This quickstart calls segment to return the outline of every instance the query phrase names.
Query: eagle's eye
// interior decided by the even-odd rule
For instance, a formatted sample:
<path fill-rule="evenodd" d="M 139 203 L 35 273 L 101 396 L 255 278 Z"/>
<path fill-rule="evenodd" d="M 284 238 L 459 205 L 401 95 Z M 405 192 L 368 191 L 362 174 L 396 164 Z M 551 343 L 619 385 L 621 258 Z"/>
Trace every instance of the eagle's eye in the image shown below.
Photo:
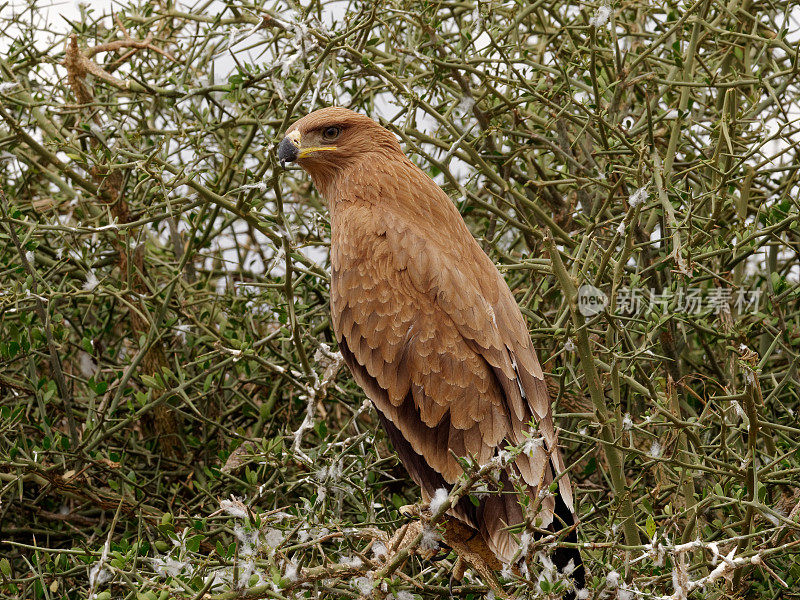
<path fill-rule="evenodd" d="M 324 129 L 322 134 L 323 138 L 327 141 L 332 141 L 338 138 L 341 132 L 341 128 L 336 126 L 329 126 Z"/>

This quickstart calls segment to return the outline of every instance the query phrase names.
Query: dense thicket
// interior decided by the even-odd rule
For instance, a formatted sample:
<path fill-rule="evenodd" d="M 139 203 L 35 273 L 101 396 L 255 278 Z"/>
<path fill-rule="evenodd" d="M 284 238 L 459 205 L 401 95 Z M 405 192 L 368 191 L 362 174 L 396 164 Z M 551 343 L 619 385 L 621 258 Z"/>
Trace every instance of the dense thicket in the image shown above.
<path fill-rule="evenodd" d="M 399 560 L 387 540 L 407 519 L 396 510 L 419 497 L 378 427 L 375 413 L 341 364 L 328 324 L 328 222 L 324 204 L 301 170 L 280 171 L 273 150 L 289 122 L 314 108 L 337 103 L 371 115 L 396 133 L 407 153 L 443 185 L 517 296 L 548 372 L 567 460 L 578 487 L 579 531 L 594 598 L 793 597 L 800 585 L 798 522 L 800 306 L 798 10 L 790 1 L 706 0 L 568 4 L 558 1 L 204 2 L 193 5 L 135 0 L 61 19 L 37 4 L 3 8 L 0 92 L 0 598 L 48 598 L 438 598 L 446 593 L 455 558 Z M 498 575 L 506 590 L 544 598 L 552 591 L 545 539 L 532 542 L 531 576 Z M 451 585 L 456 599 L 493 595 L 486 577 L 473 573 Z"/>

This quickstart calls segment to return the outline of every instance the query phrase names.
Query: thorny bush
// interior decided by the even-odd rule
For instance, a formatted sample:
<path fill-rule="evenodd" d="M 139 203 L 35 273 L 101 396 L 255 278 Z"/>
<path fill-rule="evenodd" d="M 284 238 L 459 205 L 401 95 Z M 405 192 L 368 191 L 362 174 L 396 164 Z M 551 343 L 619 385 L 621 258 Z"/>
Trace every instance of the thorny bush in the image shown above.
<path fill-rule="evenodd" d="M 396 509 L 419 498 L 377 425 L 376 415 L 341 364 L 328 324 L 328 215 L 302 171 L 278 169 L 273 149 L 289 122 L 317 107 L 338 103 L 371 115 L 397 134 L 407 153 L 445 188 L 516 294 L 548 372 L 565 454 L 578 487 L 579 531 L 593 598 L 796 597 L 800 582 L 798 522 L 800 305 L 798 8 L 790 1 L 717 0 L 590 3 L 455 0 L 423 1 L 117 2 L 100 9 L 80 4 L 73 15 L 34 0 L 3 6 L 0 85 L 0 595 L 4 598 L 436 598 L 446 595 L 455 557 L 399 560 L 388 539 L 408 519 Z M 546 557 L 553 541 L 526 535 L 533 556 L 528 575 L 498 574 L 507 593 L 546 598 L 558 589 Z M 451 586 L 456 599 L 495 595 L 485 577 L 470 572 Z M 436 523 L 423 527 L 418 542 L 436 546 Z"/>

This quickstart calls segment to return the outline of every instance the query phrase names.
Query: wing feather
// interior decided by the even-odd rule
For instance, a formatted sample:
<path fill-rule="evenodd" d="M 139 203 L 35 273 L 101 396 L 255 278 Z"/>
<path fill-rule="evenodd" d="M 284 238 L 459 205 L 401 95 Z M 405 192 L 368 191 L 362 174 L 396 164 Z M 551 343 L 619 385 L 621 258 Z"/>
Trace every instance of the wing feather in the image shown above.
<path fill-rule="evenodd" d="M 531 420 L 537 422 L 544 442 L 508 469 L 528 485 L 530 497 L 564 470 L 552 421 L 550 403 L 543 376 L 524 321 L 515 300 L 503 278 L 466 229 L 460 216 L 441 190 L 433 183 L 406 187 L 418 215 L 388 209 L 379 211 L 362 203 L 341 204 L 332 215 L 332 324 L 349 368 L 377 408 L 408 471 L 429 497 L 442 483 L 453 484 L 462 470 L 451 454 L 473 457 L 483 465 L 504 445 L 524 443 Z M 505 495 L 489 497 L 482 506 L 483 513 L 499 515 L 494 523 L 482 521 L 463 506 L 455 513 L 480 529 L 500 558 L 510 560 L 516 544 L 502 528 L 521 521 L 521 511 L 507 473 Z M 540 512 L 543 527 L 552 522 L 555 511 L 554 499 L 546 498 Z M 572 489 L 566 474 L 559 481 L 560 494 L 572 512 Z M 440 228 L 420 222 L 426 211 L 443 216 Z"/>

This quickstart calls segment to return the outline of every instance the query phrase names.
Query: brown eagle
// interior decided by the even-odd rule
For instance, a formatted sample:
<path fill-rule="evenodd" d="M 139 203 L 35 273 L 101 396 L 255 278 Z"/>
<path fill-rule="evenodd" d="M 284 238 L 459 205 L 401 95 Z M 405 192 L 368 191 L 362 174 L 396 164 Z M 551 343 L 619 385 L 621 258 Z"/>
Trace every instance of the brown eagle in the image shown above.
<path fill-rule="evenodd" d="M 278 148 L 278 160 L 300 164 L 329 204 L 331 227 L 331 307 L 333 328 L 346 364 L 376 408 L 386 432 L 407 471 L 429 501 L 440 487 L 449 490 L 463 472 L 455 456 L 470 457 L 483 466 L 506 447 L 529 443 L 515 461 L 506 464 L 500 478 L 503 493 L 484 495 L 477 506 L 465 497 L 450 514 L 477 530 L 500 561 L 508 564 L 519 550 L 519 539 L 506 528 L 523 523 L 523 513 L 511 479 L 522 482 L 532 500 L 559 476 L 556 493 L 541 495 L 540 526 L 557 530 L 575 524 L 573 492 L 558 446 L 545 379 L 524 320 L 507 283 L 469 231 L 460 214 L 443 190 L 405 156 L 395 136 L 370 118 L 346 109 L 333 107 L 315 111 L 293 123 Z M 557 548 L 554 564 L 571 572 L 577 586 L 583 587 L 584 574 L 579 552 L 574 548 Z M 566 540 L 576 541 L 574 526 Z M 538 424 L 538 432 L 531 432 L 531 422 Z"/>

